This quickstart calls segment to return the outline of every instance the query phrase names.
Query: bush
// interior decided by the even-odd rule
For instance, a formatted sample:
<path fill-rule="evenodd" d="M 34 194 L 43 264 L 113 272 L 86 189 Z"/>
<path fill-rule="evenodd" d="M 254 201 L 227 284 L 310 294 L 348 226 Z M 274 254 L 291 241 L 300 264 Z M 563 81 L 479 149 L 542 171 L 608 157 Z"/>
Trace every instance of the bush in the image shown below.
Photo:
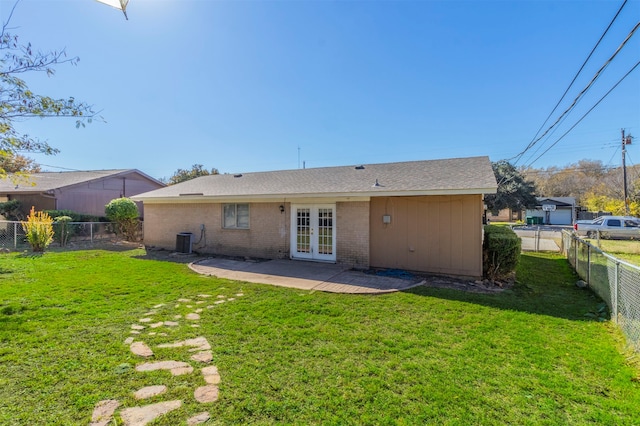
<path fill-rule="evenodd" d="M 35 212 L 35 208 L 32 207 L 26 222 L 22 222 L 22 227 L 26 235 L 27 240 L 31 246 L 33 252 L 43 252 L 53 240 L 54 233 L 53 226 L 53 220 L 46 212 Z"/>
<path fill-rule="evenodd" d="M 103 222 L 107 221 L 107 217 L 102 217 L 80 213 L 75 212 L 70 210 L 44 210 L 48 215 L 54 218 L 65 216 L 71 217 L 71 222 Z"/>
<path fill-rule="evenodd" d="M 108 219 L 116 223 L 118 232 L 128 241 L 135 241 L 137 238 L 139 223 L 139 214 L 137 205 L 131 199 L 122 197 L 111 201 L 105 206 L 105 213 Z"/>
<path fill-rule="evenodd" d="M 72 218 L 68 216 L 59 216 L 55 217 L 54 230 L 55 236 L 53 237 L 58 239 L 61 247 L 65 247 L 70 237 L 73 233 L 73 228 L 69 224 L 69 222 L 72 222 Z"/>
<path fill-rule="evenodd" d="M 11 200 L 9 201 L 0 203 L 0 215 L 4 216 L 7 220 L 12 221 L 23 220 L 23 215 L 21 209 L 23 204 L 18 200 Z"/>
<path fill-rule="evenodd" d="M 514 272 L 519 262 L 521 251 L 521 240 L 510 228 L 502 226 L 486 225 L 484 229 L 483 254 L 483 272 L 485 277 L 493 280 L 507 277 Z"/>

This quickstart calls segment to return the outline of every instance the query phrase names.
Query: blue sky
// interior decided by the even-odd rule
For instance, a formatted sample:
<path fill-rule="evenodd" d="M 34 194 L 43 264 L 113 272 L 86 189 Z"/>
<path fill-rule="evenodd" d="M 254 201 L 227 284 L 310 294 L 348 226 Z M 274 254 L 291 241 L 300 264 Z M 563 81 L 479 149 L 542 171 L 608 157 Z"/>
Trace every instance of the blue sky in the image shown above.
<path fill-rule="evenodd" d="M 12 32 L 41 51 L 65 48 L 68 55 L 81 57 L 77 66 L 59 65 L 55 76 L 24 75 L 34 92 L 57 97 L 73 96 L 93 104 L 105 120 L 77 130 L 72 119 L 34 119 L 18 123 L 19 130 L 41 138 L 62 151 L 57 156 L 33 156 L 49 170 L 136 168 L 156 178 L 168 177 L 179 168 L 187 168 L 196 163 L 228 173 L 299 168 L 303 163 L 312 167 L 488 155 L 493 162 L 517 155 L 532 139 L 623 1 L 267 1 L 129 0 L 128 22 L 120 11 L 90 0 L 21 0 L 11 21 Z M 620 165 L 620 129 L 640 135 L 640 67 L 627 77 L 591 114 L 544 156 L 532 162 L 586 112 L 640 59 L 640 34 L 634 36 L 549 140 L 540 140 L 541 150 L 525 154 L 517 165 L 562 166 L 584 159 L 602 160 L 606 165 Z M 612 54 L 640 18 L 640 0 L 630 0 L 553 118 L 553 122 Z M 628 147 L 628 162 L 640 165 L 640 137 Z M 14 1 L 0 0 L 0 15 L 5 22 Z"/>

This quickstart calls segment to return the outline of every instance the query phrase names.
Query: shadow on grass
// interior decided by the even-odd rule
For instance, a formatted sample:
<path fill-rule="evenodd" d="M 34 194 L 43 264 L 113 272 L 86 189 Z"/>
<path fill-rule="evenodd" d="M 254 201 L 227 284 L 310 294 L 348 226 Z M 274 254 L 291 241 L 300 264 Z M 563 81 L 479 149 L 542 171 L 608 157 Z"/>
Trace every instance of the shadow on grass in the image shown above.
<path fill-rule="evenodd" d="M 565 258 L 548 254 L 522 254 L 516 275 L 516 283 L 513 288 L 494 294 L 482 294 L 450 289 L 446 289 L 423 286 L 407 290 L 405 293 L 476 304 L 498 309 L 518 311 L 579 321 L 590 321 L 594 320 L 585 314 L 597 312 L 598 306 L 602 301 L 596 294 L 587 289 L 579 289 L 575 284 L 578 278 Z"/>

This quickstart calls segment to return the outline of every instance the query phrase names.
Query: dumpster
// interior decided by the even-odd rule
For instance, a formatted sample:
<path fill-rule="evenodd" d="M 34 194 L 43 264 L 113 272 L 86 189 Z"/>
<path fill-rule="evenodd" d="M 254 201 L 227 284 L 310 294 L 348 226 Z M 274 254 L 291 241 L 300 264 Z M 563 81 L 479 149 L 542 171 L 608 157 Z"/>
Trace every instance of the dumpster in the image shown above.
<path fill-rule="evenodd" d="M 526 218 L 526 224 L 529 225 L 533 225 L 534 223 L 534 217 L 529 216 L 527 217 Z"/>
<path fill-rule="evenodd" d="M 193 234 L 189 232 L 183 232 L 177 234 L 176 239 L 176 252 L 188 254 L 192 253 L 192 246 Z"/>

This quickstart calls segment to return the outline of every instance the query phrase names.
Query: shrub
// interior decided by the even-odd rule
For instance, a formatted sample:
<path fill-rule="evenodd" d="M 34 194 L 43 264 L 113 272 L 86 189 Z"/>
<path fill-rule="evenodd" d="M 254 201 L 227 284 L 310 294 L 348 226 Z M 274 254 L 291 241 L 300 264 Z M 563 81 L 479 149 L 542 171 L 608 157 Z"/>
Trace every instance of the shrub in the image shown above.
<path fill-rule="evenodd" d="M 139 223 L 139 214 L 137 205 L 131 199 L 122 197 L 111 201 L 105 206 L 105 212 L 108 219 L 116 223 L 118 232 L 128 241 L 135 241 L 137 238 Z"/>
<path fill-rule="evenodd" d="M 43 252 L 53 240 L 54 233 L 53 226 L 53 220 L 46 212 L 35 212 L 35 208 L 32 207 L 26 222 L 21 223 L 28 242 L 31 246 L 33 252 Z"/>
<path fill-rule="evenodd" d="M 103 222 L 107 220 L 105 217 L 102 217 L 75 212 L 70 210 L 44 210 L 50 216 L 54 218 L 63 216 L 67 216 L 71 218 L 71 222 Z"/>
<path fill-rule="evenodd" d="M 1 202 L 0 205 L 0 215 L 5 216 L 6 220 L 13 221 L 22 220 L 23 216 L 22 210 L 22 203 L 18 200 L 9 200 L 11 201 Z"/>
<path fill-rule="evenodd" d="M 59 216 L 55 218 L 54 229 L 55 235 L 58 239 L 61 247 L 64 247 L 72 233 L 73 230 L 69 224 L 69 222 L 72 222 L 72 218 L 68 216 Z"/>
<path fill-rule="evenodd" d="M 483 254 L 483 272 L 485 277 L 493 280 L 507 277 L 514 272 L 519 262 L 521 250 L 521 240 L 510 228 L 502 226 L 486 225 L 484 229 Z"/>

